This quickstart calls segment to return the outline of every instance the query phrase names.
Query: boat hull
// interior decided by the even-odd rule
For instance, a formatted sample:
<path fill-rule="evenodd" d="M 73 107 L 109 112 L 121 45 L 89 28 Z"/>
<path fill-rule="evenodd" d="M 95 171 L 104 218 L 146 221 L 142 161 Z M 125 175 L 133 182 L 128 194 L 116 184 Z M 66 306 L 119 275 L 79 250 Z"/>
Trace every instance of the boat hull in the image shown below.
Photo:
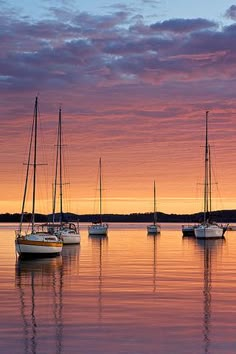
<path fill-rule="evenodd" d="M 96 225 L 97 224 L 93 225 L 92 225 L 88 227 L 88 231 L 89 235 L 102 235 L 106 236 L 108 231 L 108 225 L 104 224 L 100 224 Z"/>
<path fill-rule="evenodd" d="M 47 228 L 48 232 L 55 236 L 65 244 L 80 244 L 80 237 L 79 228 L 75 226 L 76 225 L 72 223 L 66 224 L 67 223 L 63 224 L 47 224 Z"/>
<path fill-rule="evenodd" d="M 196 238 L 209 239 L 218 238 L 222 238 L 224 234 L 224 228 L 217 225 L 202 225 L 200 226 L 195 228 L 194 230 L 194 234 Z"/>
<path fill-rule="evenodd" d="M 194 231 L 194 229 L 198 226 L 189 225 L 185 226 L 187 225 L 183 225 L 182 228 L 182 235 L 185 236 L 195 236 Z"/>
<path fill-rule="evenodd" d="M 236 231 L 236 226 L 233 226 L 229 225 L 227 229 L 230 231 Z"/>
<path fill-rule="evenodd" d="M 148 224 L 147 229 L 148 234 L 156 234 L 160 233 L 161 229 L 159 225 L 149 225 Z"/>
<path fill-rule="evenodd" d="M 63 234 L 58 235 L 59 239 L 62 241 L 64 245 L 69 244 L 67 245 L 72 244 L 80 244 L 80 235 L 78 234 L 71 235 L 65 234 L 61 233 Z"/>
<path fill-rule="evenodd" d="M 63 243 L 60 241 L 54 236 L 44 234 L 39 236 L 37 235 L 31 234 L 33 235 L 29 235 L 18 237 L 16 238 L 15 243 L 16 250 L 19 256 L 30 257 L 44 257 L 57 256 L 57 255 L 61 254 L 62 250 Z"/>

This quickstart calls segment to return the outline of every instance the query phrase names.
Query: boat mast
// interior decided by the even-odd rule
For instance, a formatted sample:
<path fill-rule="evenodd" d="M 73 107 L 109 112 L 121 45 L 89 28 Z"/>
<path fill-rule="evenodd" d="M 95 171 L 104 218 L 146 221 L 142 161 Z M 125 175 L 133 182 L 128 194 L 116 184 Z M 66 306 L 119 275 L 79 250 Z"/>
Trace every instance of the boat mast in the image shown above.
<path fill-rule="evenodd" d="M 209 111 L 206 111 L 206 126 L 205 145 L 205 172 L 204 191 L 204 223 L 206 223 L 209 217 L 209 154 L 208 135 L 208 115 Z"/>
<path fill-rule="evenodd" d="M 59 158 L 60 176 L 60 223 L 62 223 L 63 219 L 63 194 L 62 177 L 62 139 L 61 122 L 61 108 L 60 106 L 59 113 L 59 129 L 58 127 L 59 135 Z"/>
<path fill-rule="evenodd" d="M 155 226 L 157 221 L 156 208 L 156 190 L 155 179 L 154 182 L 154 224 Z"/>
<path fill-rule="evenodd" d="M 53 194 L 53 224 L 55 221 L 56 204 L 57 194 L 57 185 L 58 173 L 58 169 L 59 151 L 59 138 L 60 134 L 59 125 L 59 119 L 58 121 L 57 137 L 56 146 L 56 157 L 55 170 Z"/>
<path fill-rule="evenodd" d="M 62 140 L 61 119 L 61 106 L 59 109 L 58 127 L 57 134 L 56 155 L 55 176 L 54 182 L 53 203 L 53 224 L 55 221 L 56 201 L 57 189 L 57 185 L 58 185 L 57 181 L 58 177 L 58 163 L 59 165 L 59 182 L 60 190 L 59 194 L 60 200 L 60 217 L 59 222 L 62 223 L 63 219 L 63 193 L 62 172 Z"/>
<path fill-rule="evenodd" d="M 38 98 L 37 96 L 35 100 L 34 117 L 34 152 L 33 171 L 33 185 L 32 204 L 32 233 L 34 232 L 35 216 L 35 208 L 36 190 L 36 180 L 37 156 L 37 128 L 38 110 Z"/>
<path fill-rule="evenodd" d="M 102 168 L 101 158 L 100 156 L 99 163 L 99 190 L 100 196 L 99 201 L 100 199 L 99 203 L 101 204 L 99 204 L 100 214 L 100 223 L 102 223 L 102 174 L 101 170 Z"/>
<path fill-rule="evenodd" d="M 34 120 L 33 118 L 32 129 L 31 127 L 30 143 L 28 156 L 27 163 L 27 167 L 26 174 L 24 191 L 23 198 L 21 213 L 20 225 L 19 229 L 19 233 L 21 233 L 24 216 L 24 212 L 26 197 L 28 186 L 29 171 L 31 158 L 32 146 L 33 142 L 34 124 Z M 35 113 L 35 107 L 34 109 L 34 115 Z M 36 99 L 35 101 L 35 106 L 36 104 Z"/>

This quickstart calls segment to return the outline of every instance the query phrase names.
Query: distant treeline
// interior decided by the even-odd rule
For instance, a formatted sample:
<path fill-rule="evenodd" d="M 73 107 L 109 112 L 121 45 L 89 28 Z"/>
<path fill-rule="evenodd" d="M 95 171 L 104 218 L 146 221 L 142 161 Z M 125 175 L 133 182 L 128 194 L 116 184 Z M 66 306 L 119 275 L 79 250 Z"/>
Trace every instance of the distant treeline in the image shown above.
<path fill-rule="evenodd" d="M 103 215 L 103 222 L 151 222 L 153 219 L 153 213 L 132 213 L 130 214 L 107 214 Z M 190 223 L 201 222 L 203 219 L 203 213 L 187 214 L 167 214 L 159 212 L 157 215 L 158 222 L 173 222 Z M 215 211 L 211 213 L 211 219 L 217 222 L 226 222 L 231 223 L 236 222 L 236 210 L 222 210 L 220 211 Z M 88 214 L 84 215 L 79 215 L 71 213 L 64 213 L 63 218 L 64 221 L 70 221 L 91 222 L 95 222 L 99 221 L 99 215 Z M 15 213 L 15 214 L 6 213 L 4 214 L 0 214 L 0 222 L 20 222 L 20 214 Z M 52 215 L 36 214 L 35 219 L 36 222 L 47 222 L 52 221 Z M 26 213 L 24 216 L 24 222 L 30 221 L 31 217 L 31 213 Z"/>

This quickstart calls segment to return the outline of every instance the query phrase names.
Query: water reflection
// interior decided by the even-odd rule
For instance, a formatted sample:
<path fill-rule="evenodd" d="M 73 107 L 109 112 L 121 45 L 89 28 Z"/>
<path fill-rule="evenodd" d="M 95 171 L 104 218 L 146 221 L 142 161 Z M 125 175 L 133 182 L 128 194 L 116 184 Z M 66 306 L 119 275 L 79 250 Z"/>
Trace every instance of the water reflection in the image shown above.
<path fill-rule="evenodd" d="M 103 280 L 103 250 L 106 245 L 107 247 L 108 241 L 108 237 L 106 236 L 95 236 L 89 235 L 89 240 L 90 240 L 92 244 L 93 258 L 96 262 L 97 271 L 98 277 L 98 313 L 99 321 L 103 320 L 102 319 L 102 311 L 103 313 L 102 300 Z"/>
<path fill-rule="evenodd" d="M 221 250 L 225 239 L 221 239 L 207 240 L 196 239 L 196 243 L 201 249 L 203 253 L 203 273 L 204 277 L 203 294 L 203 335 L 204 353 L 206 354 L 210 353 L 210 347 L 211 341 L 210 337 L 211 333 L 211 328 L 212 298 L 211 294 L 212 288 L 212 273 L 217 262 L 217 256 Z"/>
<path fill-rule="evenodd" d="M 150 234 L 147 235 L 149 241 L 152 243 L 152 252 L 153 270 L 153 291 L 155 294 L 157 286 L 156 288 L 157 269 L 157 251 L 158 241 L 159 241 L 161 236 L 158 234 L 154 235 Z"/>
<path fill-rule="evenodd" d="M 75 246 L 71 247 L 63 247 L 63 252 L 60 257 L 28 260 L 18 258 L 16 262 L 16 272 L 15 276 L 19 297 L 20 313 L 22 320 L 22 324 L 24 343 L 24 348 L 23 352 L 26 354 L 35 354 L 49 351 L 58 354 L 63 353 L 63 298 L 64 274 L 73 270 L 78 262 L 79 248 Z M 52 346 L 52 350 L 49 350 L 48 346 Z"/>
<path fill-rule="evenodd" d="M 79 270 L 79 263 L 80 245 L 78 244 L 74 245 L 68 245 L 64 246 L 62 252 L 63 272 L 71 274 L 73 271 L 73 274 L 78 274 Z"/>

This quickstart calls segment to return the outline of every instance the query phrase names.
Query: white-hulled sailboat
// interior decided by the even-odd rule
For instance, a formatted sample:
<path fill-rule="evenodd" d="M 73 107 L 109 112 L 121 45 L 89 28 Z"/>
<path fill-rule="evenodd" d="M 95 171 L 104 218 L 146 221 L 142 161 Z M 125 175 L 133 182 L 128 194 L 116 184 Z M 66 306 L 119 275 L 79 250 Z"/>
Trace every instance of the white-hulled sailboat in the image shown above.
<path fill-rule="evenodd" d="M 16 250 L 19 256 L 24 257 L 46 257 L 59 255 L 61 253 L 63 244 L 56 236 L 49 233 L 47 229 L 44 225 L 37 225 L 35 221 L 36 188 L 37 166 L 37 139 L 38 117 L 38 98 L 36 97 L 35 101 L 33 121 L 32 125 L 30 142 L 27 165 L 26 174 L 24 193 L 22 206 L 21 217 L 19 228 L 16 232 L 16 236 L 15 243 Z M 33 168 L 33 176 L 32 199 L 32 213 L 30 225 L 30 231 L 23 232 L 24 213 L 26 197 L 28 189 L 28 183 L 30 172 L 30 166 L 34 167 Z"/>
<path fill-rule="evenodd" d="M 71 222 L 67 222 L 64 220 L 63 205 L 63 174 L 62 167 L 63 169 L 62 148 L 63 144 L 62 143 L 62 112 L 60 106 L 59 111 L 58 127 L 57 136 L 56 163 L 55 170 L 55 175 L 53 197 L 53 220 L 52 225 L 49 226 L 56 236 L 65 244 L 80 244 L 80 236 L 79 229 L 79 225 Z M 59 199 L 60 207 L 59 218 L 59 222 L 55 223 L 56 213 L 55 215 L 56 209 L 57 190 L 59 185 Z M 58 168 L 59 170 L 59 183 L 58 180 Z"/>
<path fill-rule="evenodd" d="M 102 168 L 101 157 L 99 160 L 99 220 L 100 218 L 99 222 L 95 222 L 91 224 L 93 225 L 88 226 L 88 231 L 89 235 L 94 235 L 107 236 L 108 228 L 108 224 L 104 223 L 103 224 L 102 217 Z"/>
<path fill-rule="evenodd" d="M 153 220 L 153 224 L 147 226 L 147 230 L 148 234 L 156 234 L 160 233 L 161 229 L 160 225 L 158 223 L 157 225 L 157 220 L 156 203 L 156 189 L 155 180 L 154 183 L 154 205 Z"/>
<path fill-rule="evenodd" d="M 203 222 L 198 226 L 194 228 L 194 234 L 196 238 L 201 238 L 205 239 L 210 238 L 222 238 L 226 229 L 221 225 L 219 225 L 210 219 L 211 205 L 211 167 L 210 150 L 210 146 L 208 140 L 208 111 L 206 111 L 206 115 L 205 132 L 206 130 L 205 139 L 205 167 L 204 190 L 204 217 Z"/>

